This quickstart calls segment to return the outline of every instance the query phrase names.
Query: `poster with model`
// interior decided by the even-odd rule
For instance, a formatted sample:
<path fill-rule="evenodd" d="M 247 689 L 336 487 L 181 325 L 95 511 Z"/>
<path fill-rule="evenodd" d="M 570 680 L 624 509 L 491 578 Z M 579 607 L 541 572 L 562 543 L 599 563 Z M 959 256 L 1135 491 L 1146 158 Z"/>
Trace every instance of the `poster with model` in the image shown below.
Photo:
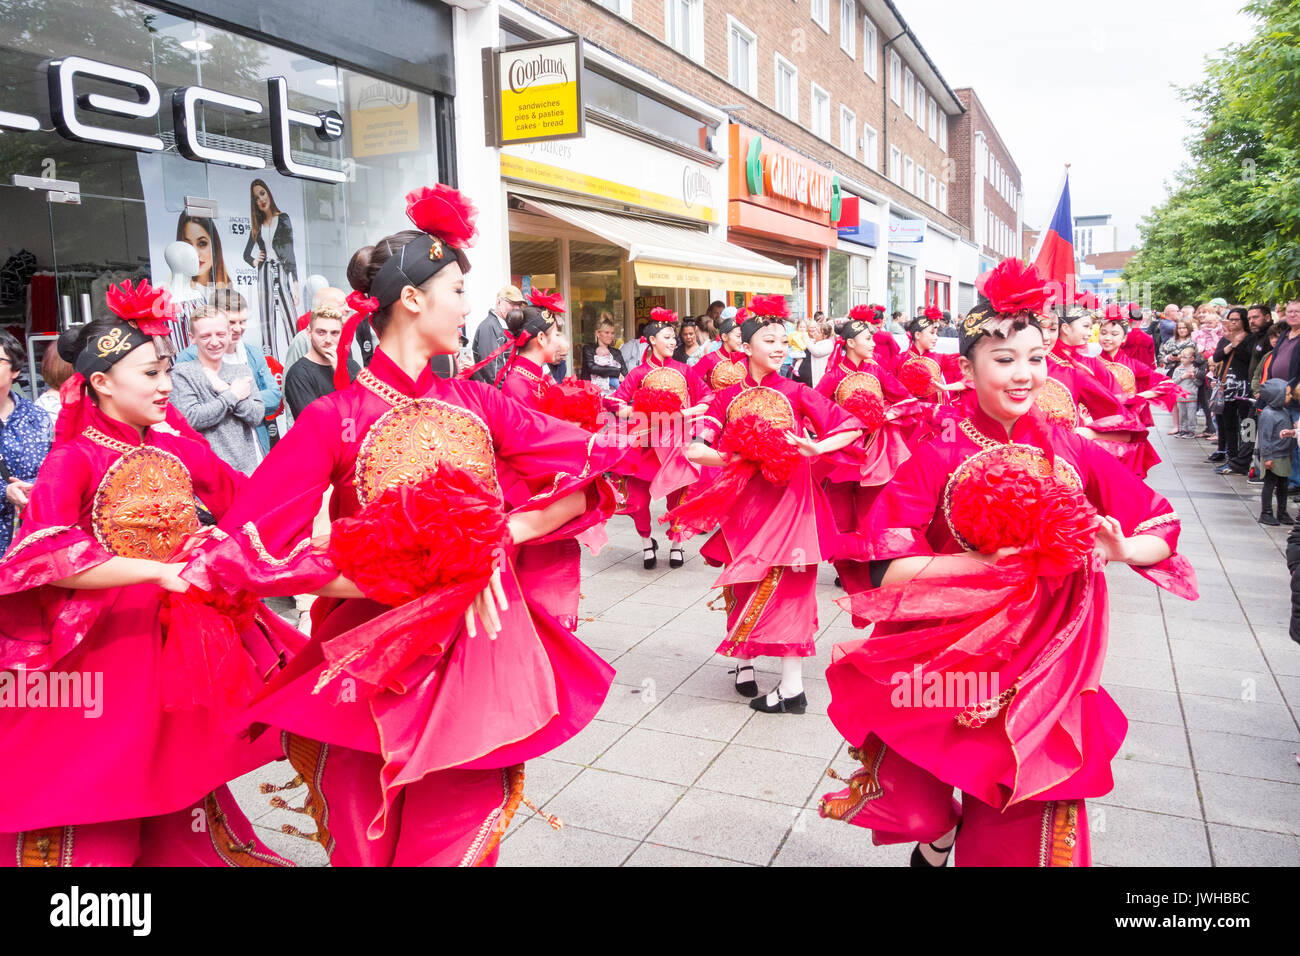
<path fill-rule="evenodd" d="M 170 289 L 182 315 L 188 315 L 196 305 L 212 301 L 214 290 L 225 287 L 237 291 L 247 303 L 248 323 L 245 334 L 248 341 L 261 347 L 264 353 L 282 360 L 297 330 L 297 317 L 303 310 L 300 284 L 306 243 L 301 182 L 269 170 L 246 170 L 233 167 L 200 164 L 162 154 L 141 154 L 138 158 L 148 226 L 152 281 Z M 188 215 L 185 196 L 205 197 L 216 202 L 216 218 Z M 194 247 L 197 263 L 181 249 L 168 254 L 168 247 L 180 241 Z"/>

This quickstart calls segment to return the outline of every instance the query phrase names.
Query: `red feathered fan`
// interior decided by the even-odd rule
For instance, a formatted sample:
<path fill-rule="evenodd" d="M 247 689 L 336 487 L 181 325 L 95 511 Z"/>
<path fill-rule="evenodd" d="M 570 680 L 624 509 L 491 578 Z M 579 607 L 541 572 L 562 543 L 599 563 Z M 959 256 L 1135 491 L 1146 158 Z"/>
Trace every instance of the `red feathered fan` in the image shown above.
<path fill-rule="evenodd" d="M 927 306 L 924 311 L 924 317 L 935 323 L 940 322 L 943 316 L 941 310 L 933 306 Z"/>
<path fill-rule="evenodd" d="M 875 307 L 867 305 L 858 305 L 853 307 L 849 310 L 848 317 L 850 321 L 875 322 L 877 314 Z"/>
<path fill-rule="evenodd" d="M 460 192 L 439 182 L 432 188 L 425 187 L 407 194 L 406 199 L 408 217 L 418 229 L 440 239 L 453 247 L 464 248 L 471 246 L 477 237 L 475 222 L 478 213 L 472 202 Z"/>
<path fill-rule="evenodd" d="M 796 447 L 788 441 L 784 432 L 759 415 L 747 414 L 727 423 L 718 447 L 720 452 L 749 462 L 758 467 L 766 479 L 775 484 L 787 484 L 802 456 Z"/>
<path fill-rule="evenodd" d="M 1020 548 L 1019 560 L 1031 566 L 1035 574 L 1064 575 L 1080 568 L 1095 546 L 1097 512 L 1081 491 L 1072 490 L 1054 477 L 1034 474 L 1022 465 L 991 456 L 975 463 L 967 476 L 956 484 L 951 497 L 951 517 L 956 531 L 980 553 L 991 554 L 1003 548 Z"/>
<path fill-rule="evenodd" d="M 752 314 L 759 317 L 785 319 L 789 318 L 789 309 L 785 297 L 779 294 L 770 294 L 768 295 L 756 295 L 751 302 L 749 307 Z"/>
<path fill-rule="evenodd" d="M 1074 299 L 1074 303 L 1085 309 L 1092 310 L 1099 308 L 1101 304 L 1099 298 L 1094 294 L 1085 290 L 1077 290 Z"/>
<path fill-rule="evenodd" d="M 883 399 L 862 387 L 849 394 L 841 406 L 860 420 L 868 432 L 876 432 L 883 426 L 887 409 Z"/>
<path fill-rule="evenodd" d="M 557 291 L 543 291 L 534 287 L 530 292 L 530 302 L 534 307 L 550 312 L 555 315 L 561 315 L 565 313 L 566 309 L 564 301 Z"/>
<path fill-rule="evenodd" d="M 599 430 L 603 406 L 601 393 L 591 382 L 570 377 L 548 389 L 540 404 L 540 411 L 578 425 L 591 433 Z"/>
<path fill-rule="evenodd" d="M 162 288 L 153 286 L 145 279 L 135 286 L 128 280 L 109 288 L 105 296 L 109 309 L 120 318 L 135 323 L 143 334 L 168 336 L 171 330 L 169 324 L 175 317 L 170 293 Z"/>
<path fill-rule="evenodd" d="M 928 368 L 921 361 L 905 361 L 899 367 L 897 376 L 901 384 L 914 396 L 921 397 L 929 395 L 935 391 L 935 385 L 934 380 Z"/>
<path fill-rule="evenodd" d="M 976 279 L 977 289 L 987 298 L 995 311 L 1002 314 L 1011 315 L 1027 312 L 1038 314 L 1045 310 L 1052 294 L 1049 284 L 1033 265 L 1027 264 L 1021 260 L 1008 258 L 996 267 Z"/>

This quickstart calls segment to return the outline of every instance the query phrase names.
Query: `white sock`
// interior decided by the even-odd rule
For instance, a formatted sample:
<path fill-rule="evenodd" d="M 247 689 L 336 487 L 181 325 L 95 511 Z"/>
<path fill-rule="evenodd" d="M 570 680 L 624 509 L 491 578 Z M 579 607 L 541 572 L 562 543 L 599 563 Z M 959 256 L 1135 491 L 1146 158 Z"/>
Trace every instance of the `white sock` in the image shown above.
<path fill-rule="evenodd" d="M 769 706 L 775 706 L 778 702 L 777 690 L 782 698 L 789 700 L 799 695 L 804 690 L 802 682 L 802 659 L 795 657 L 782 659 L 782 674 L 779 686 L 767 695 L 766 701 Z"/>
<path fill-rule="evenodd" d="M 649 551 L 653 550 L 654 544 L 654 539 L 651 537 L 643 538 L 643 550 Z"/>

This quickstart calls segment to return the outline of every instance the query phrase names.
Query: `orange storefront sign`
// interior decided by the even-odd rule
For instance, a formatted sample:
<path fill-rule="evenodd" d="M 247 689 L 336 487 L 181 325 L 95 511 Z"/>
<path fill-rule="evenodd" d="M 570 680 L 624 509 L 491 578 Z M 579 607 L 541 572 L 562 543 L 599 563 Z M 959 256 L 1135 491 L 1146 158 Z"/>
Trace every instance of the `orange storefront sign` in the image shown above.
<path fill-rule="evenodd" d="M 826 247 L 834 245 L 836 237 L 832 216 L 839 211 L 838 181 L 832 169 L 821 166 L 740 124 L 729 124 L 729 224 L 732 228 L 784 237 L 801 243 Z"/>

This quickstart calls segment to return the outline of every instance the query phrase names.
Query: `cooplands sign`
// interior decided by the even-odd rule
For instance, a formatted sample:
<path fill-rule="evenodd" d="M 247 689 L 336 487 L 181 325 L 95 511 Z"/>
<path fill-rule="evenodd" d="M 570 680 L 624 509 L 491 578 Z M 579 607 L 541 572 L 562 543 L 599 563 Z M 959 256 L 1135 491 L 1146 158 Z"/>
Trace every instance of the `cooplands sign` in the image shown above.
<path fill-rule="evenodd" d="M 157 136 L 114 129 L 99 124 L 101 117 L 151 118 L 159 114 L 163 101 L 155 81 L 144 72 L 78 56 L 72 56 L 44 63 L 49 115 L 55 129 L 67 139 L 147 152 L 162 151 L 167 145 Z M 173 126 L 178 153 L 193 161 L 257 169 L 267 166 L 261 157 L 235 149 L 217 147 L 201 142 L 197 134 L 199 108 L 215 108 L 255 115 L 263 114 L 262 103 L 249 98 L 193 85 L 174 88 L 170 94 Z M 276 167 L 282 175 L 338 184 L 347 178 L 343 171 L 297 161 L 290 145 L 290 128 L 297 124 L 311 129 L 322 143 L 341 139 L 345 128 L 342 117 L 334 110 L 311 113 L 289 107 L 287 82 L 281 75 L 267 79 L 272 157 Z M 38 117 L 0 110 L 0 127 L 29 132 L 41 131 Z M 77 92 L 79 77 L 122 87 L 124 95 Z"/>
<path fill-rule="evenodd" d="M 493 114 L 488 124 L 489 145 L 500 146 L 509 144 L 582 137 L 585 132 L 585 116 L 581 93 L 583 58 L 581 37 L 575 37 L 521 44 L 496 50 L 484 49 L 485 69 L 490 70 L 494 85 Z"/>

